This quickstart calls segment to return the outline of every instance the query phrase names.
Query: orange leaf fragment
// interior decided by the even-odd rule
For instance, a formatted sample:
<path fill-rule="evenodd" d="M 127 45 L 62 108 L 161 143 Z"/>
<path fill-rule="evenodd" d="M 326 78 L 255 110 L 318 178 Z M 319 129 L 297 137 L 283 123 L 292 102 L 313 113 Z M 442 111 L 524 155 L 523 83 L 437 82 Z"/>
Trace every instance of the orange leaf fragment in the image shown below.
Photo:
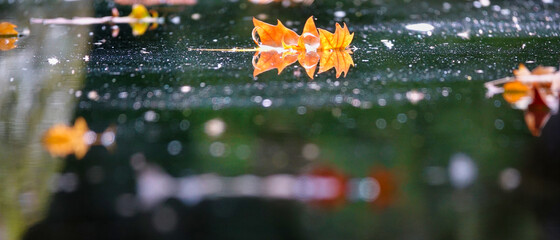
<path fill-rule="evenodd" d="M 334 34 L 327 31 L 323 29 L 319 29 L 320 39 L 320 45 L 319 49 L 322 50 L 338 49 L 341 50 L 345 49 L 349 46 L 353 39 L 354 33 L 350 34 L 346 24 L 344 24 L 344 27 L 341 27 L 340 24 L 336 23 L 336 28 Z"/>
<path fill-rule="evenodd" d="M 514 82 L 509 82 L 505 84 L 504 83 L 503 89 L 504 87 L 503 97 L 506 101 L 510 103 L 514 103 L 520 100 L 524 97 L 529 96 L 530 92 L 529 93 L 530 88 L 524 84 L 519 81 L 512 81 Z"/>
<path fill-rule="evenodd" d="M 298 45 L 299 35 L 293 31 L 287 28 L 278 20 L 277 25 L 271 25 L 267 23 L 260 21 L 255 18 L 253 18 L 254 27 L 252 35 L 253 39 L 257 45 L 261 47 L 264 46 L 276 48 L 288 46 L 289 47 L 294 47 Z M 260 44 L 257 38 L 257 34 L 260 40 Z"/>
<path fill-rule="evenodd" d="M 353 53 L 349 50 L 334 49 L 329 51 L 323 51 L 319 52 L 320 58 L 320 67 L 318 73 L 324 72 L 334 67 L 336 71 L 336 77 L 338 78 L 343 72 L 345 77 L 349 70 L 350 66 L 354 66 L 353 60 L 350 54 Z"/>
<path fill-rule="evenodd" d="M 51 127 L 44 135 L 42 139 L 42 143 L 46 150 L 54 156 L 64 157 L 73 153 L 79 159 L 83 158 L 89 149 L 89 144 L 85 141 L 84 136 L 89 130 L 86 121 L 80 117 L 75 122 L 73 127 L 61 124 Z"/>
<path fill-rule="evenodd" d="M 321 42 L 320 40 L 320 36 L 318 30 L 315 25 L 313 18 L 314 17 L 310 17 L 306 22 L 303 29 L 302 35 L 299 37 L 298 42 L 298 48 L 302 50 L 311 51 L 317 51 L 315 50 L 319 48 Z"/>

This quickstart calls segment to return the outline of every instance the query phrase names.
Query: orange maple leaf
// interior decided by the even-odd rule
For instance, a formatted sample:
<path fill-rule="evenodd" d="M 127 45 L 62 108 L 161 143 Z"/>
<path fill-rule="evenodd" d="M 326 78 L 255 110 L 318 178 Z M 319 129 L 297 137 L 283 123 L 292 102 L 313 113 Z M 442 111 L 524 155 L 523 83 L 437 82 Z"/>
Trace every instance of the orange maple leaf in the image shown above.
<path fill-rule="evenodd" d="M 253 39 L 259 47 L 283 48 L 284 50 L 307 51 L 327 50 L 336 49 L 347 49 L 353 38 L 354 34 L 353 32 L 351 35 L 345 23 L 343 28 L 337 22 L 334 34 L 326 30 L 316 28 L 313 17 L 310 17 L 306 22 L 301 36 L 286 27 L 278 20 L 277 25 L 271 25 L 253 18 L 254 28 L 252 34 Z M 260 43 L 257 39 L 257 35 L 260 40 Z"/>
<path fill-rule="evenodd" d="M 311 51 L 316 51 L 320 46 L 321 41 L 320 40 L 320 36 L 318 30 L 315 25 L 313 18 L 314 17 L 310 17 L 306 22 L 303 29 L 302 35 L 299 37 L 298 42 L 298 49 L 300 50 Z"/>
<path fill-rule="evenodd" d="M 278 20 L 277 25 L 271 25 L 267 23 L 260 21 L 253 17 L 254 28 L 252 34 L 253 39 L 258 46 L 262 47 L 264 46 L 276 48 L 288 46 L 289 47 L 294 47 L 298 45 L 299 35 L 293 31 L 287 28 Z M 260 43 L 257 39 L 257 33 L 260 40 Z"/>

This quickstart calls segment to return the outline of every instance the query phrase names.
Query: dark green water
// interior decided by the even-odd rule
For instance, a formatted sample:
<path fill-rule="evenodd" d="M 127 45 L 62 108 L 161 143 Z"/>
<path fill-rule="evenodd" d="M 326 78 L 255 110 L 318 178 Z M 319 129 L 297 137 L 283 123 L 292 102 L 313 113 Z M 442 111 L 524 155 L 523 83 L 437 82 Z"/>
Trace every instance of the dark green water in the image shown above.
<path fill-rule="evenodd" d="M 201 1 L 193 6 L 165 5 L 150 7 L 165 17 L 165 24 L 140 36 L 132 36 L 129 25 L 120 25 L 120 35 L 112 38 L 110 25 L 77 26 L 30 24 L 29 19 L 83 16 L 108 17 L 115 6 L 126 16 L 132 8 L 101 1 L 67 2 L 0 1 L 0 21 L 9 21 L 30 32 L 18 40 L 18 47 L 0 54 L 0 239 L 278 239 L 556 239 L 560 237 L 559 118 L 553 114 L 539 137 L 531 136 L 521 111 L 513 108 L 499 95 L 487 98 L 484 82 L 510 76 L 520 62 L 532 69 L 537 65 L 558 66 L 560 58 L 560 4 L 535 1 L 491 1 L 488 7 L 469 1 L 337 1 L 316 1 L 310 6 L 255 5 L 246 1 Z M 352 44 L 354 65 L 345 78 L 335 78 L 334 70 L 319 74 L 311 81 L 297 62 L 278 75 L 274 69 L 253 78 L 252 53 L 194 51 L 190 48 L 253 48 L 251 17 L 259 16 L 272 24 L 279 19 L 299 34 L 307 17 L 315 16 L 317 26 L 333 32 L 335 22 L 345 22 L 355 34 Z M 99 133 L 111 126 L 116 126 L 115 143 L 112 147 L 93 146 L 83 159 L 51 157 L 40 145 L 42 134 L 55 123 L 70 123 L 83 116 L 92 130 Z M 299 177 L 320 168 L 328 168 L 351 179 L 344 202 L 310 200 Z M 408 24 L 429 23 L 434 30 L 421 32 L 407 29 Z M 372 178 L 379 193 L 368 192 Z M 288 198 L 277 191 L 290 191 Z M 424 97 L 416 103 L 411 96 Z"/>

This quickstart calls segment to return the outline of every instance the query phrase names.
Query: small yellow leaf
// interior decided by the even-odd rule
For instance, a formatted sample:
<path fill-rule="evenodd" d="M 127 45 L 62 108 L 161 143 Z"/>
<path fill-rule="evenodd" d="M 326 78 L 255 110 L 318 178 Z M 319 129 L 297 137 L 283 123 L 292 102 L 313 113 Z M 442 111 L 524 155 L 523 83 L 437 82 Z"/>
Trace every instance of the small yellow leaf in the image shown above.
<path fill-rule="evenodd" d="M 150 17 L 150 15 L 147 9 L 144 5 L 138 4 L 134 4 L 132 8 L 132 11 L 129 17 L 137 19 L 141 19 L 143 18 Z"/>

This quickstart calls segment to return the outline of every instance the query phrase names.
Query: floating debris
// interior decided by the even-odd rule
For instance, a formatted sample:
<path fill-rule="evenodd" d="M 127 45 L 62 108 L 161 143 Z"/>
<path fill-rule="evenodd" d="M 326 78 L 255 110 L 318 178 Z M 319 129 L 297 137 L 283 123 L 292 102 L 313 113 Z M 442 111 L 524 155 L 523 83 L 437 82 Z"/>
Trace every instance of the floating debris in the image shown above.
<path fill-rule="evenodd" d="M 419 23 L 417 24 L 410 24 L 405 26 L 406 29 L 414 31 L 425 32 L 430 32 L 434 30 L 436 28 L 432 25 L 427 23 Z"/>
<path fill-rule="evenodd" d="M 488 82 L 484 85 L 488 90 L 487 97 L 491 97 L 495 94 L 502 93 L 503 98 L 515 108 L 524 111 L 524 116 L 526 124 L 533 136 L 540 136 L 542 129 L 546 124 L 551 115 L 557 113 L 559 104 L 560 74 L 554 67 L 547 67 L 539 66 L 531 71 L 522 64 L 520 64 L 518 69 L 513 70 L 514 77 L 509 77 Z M 501 88 L 499 85 L 503 85 Z"/>
<path fill-rule="evenodd" d="M 113 16 L 107 16 L 98 18 L 88 17 L 76 17 L 71 19 L 59 18 L 49 19 L 31 18 L 30 22 L 33 24 L 42 24 L 49 25 L 53 24 L 58 25 L 82 25 L 105 24 L 121 24 L 126 23 L 131 25 L 133 36 L 139 36 L 144 34 L 148 30 L 156 29 L 158 25 L 164 22 L 164 18 L 159 17 L 158 13 L 152 10 L 148 11 L 144 5 L 139 4 L 135 4 L 130 15 L 123 17 L 118 16 L 118 12 L 115 8 L 113 11 Z M 118 27 L 112 30 L 118 34 Z"/>

